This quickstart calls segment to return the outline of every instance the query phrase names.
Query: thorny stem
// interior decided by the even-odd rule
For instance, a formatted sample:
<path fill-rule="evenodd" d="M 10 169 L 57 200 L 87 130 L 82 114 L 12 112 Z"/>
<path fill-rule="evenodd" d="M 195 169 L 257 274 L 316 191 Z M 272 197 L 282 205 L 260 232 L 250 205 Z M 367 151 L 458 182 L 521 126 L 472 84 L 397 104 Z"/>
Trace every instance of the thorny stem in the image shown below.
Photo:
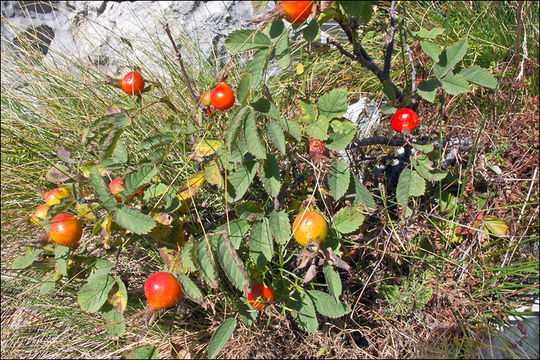
<path fill-rule="evenodd" d="M 180 52 L 177 47 L 175 42 L 171 34 L 168 23 L 165 26 L 165 30 L 171 42 L 177 56 L 184 78 L 187 87 L 191 95 L 198 107 L 200 107 L 200 102 L 195 94 L 193 90 L 186 71 L 184 65 L 181 53 Z"/>

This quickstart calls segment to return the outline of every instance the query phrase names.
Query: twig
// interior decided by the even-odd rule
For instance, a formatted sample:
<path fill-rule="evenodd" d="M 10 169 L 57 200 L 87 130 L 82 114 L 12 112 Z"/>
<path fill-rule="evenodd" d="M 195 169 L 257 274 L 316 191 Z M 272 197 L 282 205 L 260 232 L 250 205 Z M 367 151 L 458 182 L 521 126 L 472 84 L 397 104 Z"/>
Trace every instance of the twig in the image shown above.
<path fill-rule="evenodd" d="M 389 14 L 390 16 L 390 37 L 388 42 L 385 47 L 384 57 L 384 61 L 383 74 L 385 77 L 389 78 L 391 62 L 391 59 L 393 51 L 393 47 L 395 35 L 395 21 L 394 17 L 395 7 L 396 2 L 392 1 Z"/>
<path fill-rule="evenodd" d="M 184 76 L 184 80 L 189 91 L 191 95 L 198 107 L 200 107 L 200 102 L 194 92 L 192 88 L 190 83 L 189 78 L 185 69 L 181 53 L 180 52 L 177 47 L 175 42 L 171 34 L 168 23 L 165 26 L 165 30 L 171 42 L 177 56 L 182 72 Z"/>
<path fill-rule="evenodd" d="M 416 73 L 412 55 L 412 52 L 408 44 L 407 39 L 407 33 L 406 29 L 403 28 L 404 25 L 401 27 L 404 39 L 404 41 L 405 45 L 408 57 L 409 57 L 411 68 L 411 93 L 415 94 L 414 93 L 416 89 Z M 403 17 L 402 24 L 406 23 L 406 9 L 404 5 L 403 7 Z"/>

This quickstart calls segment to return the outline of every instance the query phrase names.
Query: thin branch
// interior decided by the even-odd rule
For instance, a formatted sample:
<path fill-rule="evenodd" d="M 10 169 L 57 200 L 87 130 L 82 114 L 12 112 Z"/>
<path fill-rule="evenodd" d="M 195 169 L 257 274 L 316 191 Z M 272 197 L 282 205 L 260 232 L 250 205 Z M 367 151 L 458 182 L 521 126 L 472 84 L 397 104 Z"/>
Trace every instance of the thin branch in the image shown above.
<path fill-rule="evenodd" d="M 180 52 L 177 47 L 175 42 L 171 34 L 168 23 L 165 26 L 165 30 L 171 42 L 177 56 L 182 72 L 184 76 L 184 80 L 189 91 L 191 95 L 198 107 L 200 107 L 200 102 L 195 94 L 193 90 L 186 71 L 184 65 L 181 53 Z"/>
<path fill-rule="evenodd" d="M 404 40 L 405 45 L 408 57 L 409 57 L 411 69 L 411 93 L 415 94 L 414 93 L 416 89 L 416 72 L 412 55 L 412 52 L 408 44 L 407 39 L 407 32 L 403 25 L 402 29 Z M 403 19 L 402 24 L 407 24 L 406 23 L 406 9 L 404 5 L 403 8 Z"/>
<path fill-rule="evenodd" d="M 391 59 L 393 51 L 393 47 L 395 35 L 395 18 L 394 20 L 395 6 L 396 2 L 393 0 L 390 9 L 390 37 L 388 43 L 385 48 L 384 59 L 383 75 L 387 78 L 391 77 L 390 76 Z"/>

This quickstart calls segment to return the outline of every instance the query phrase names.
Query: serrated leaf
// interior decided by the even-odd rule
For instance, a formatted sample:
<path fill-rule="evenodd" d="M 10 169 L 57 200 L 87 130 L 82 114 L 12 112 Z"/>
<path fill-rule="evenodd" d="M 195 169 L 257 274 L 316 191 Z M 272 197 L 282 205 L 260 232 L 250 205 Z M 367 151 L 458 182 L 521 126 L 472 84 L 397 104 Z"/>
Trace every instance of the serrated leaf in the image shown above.
<path fill-rule="evenodd" d="M 17 256 L 12 263 L 11 268 L 13 270 L 17 270 L 24 269 L 32 265 L 34 261 L 38 259 L 39 257 L 44 251 L 43 249 L 33 249 L 31 253 L 30 254 L 22 255 Z"/>
<path fill-rule="evenodd" d="M 320 116 L 325 117 L 329 120 L 334 117 L 338 117 L 346 112 L 348 107 L 347 102 L 347 90 L 343 88 L 339 88 L 331 91 L 330 93 L 324 95 L 319 99 L 318 104 L 318 108 Z"/>
<path fill-rule="evenodd" d="M 63 275 L 67 275 L 67 262 L 70 251 L 70 247 L 60 245 L 56 244 L 54 252 L 55 252 L 55 266 L 59 273 Z"/>
<path fill-rule="evenodd" d="M 286 155 L 286 148 L 285 137 L 280 125 L 276 120 L 270 120 L 266 126 L 267 131 L 272 141 L 281 154 Z"/>
<path fill-rule="evenodd" d="M 217 356 L 226 344 L 232 335 L 235 329 L 238 321 L 234 318 L 227 318 L 217 329 L 213 335 L 208 346 L 208 358 L 216 358 Z"/>
<path fill-rule="evenodd" d="M 229 122 L 226 133 L 226 141 L 228 149 L 231 150 L 233 149 L 236 143 L 238 136 L 242 132 L 246 118 L 250 112 L 248 106 L 241 108 L 238 112 Z"/>
<path fill-rule="evenodd" d="M 430 41 L 425 40 L 427 41 L 422 41 L 421 44 L 422 49 L 426 54 L 432 58 L 434 62 L 438 62 L 439 60 L 439 56 L 441 55 L 442 51 L 442 50 L 439 45 L 436 44 Z"/>
<path fill-rule="evenodd" d="M 142 346 L 138 347 L 130 353 L 126 354 L 126 358 L 131 359 L 157 359 L 158 353 L 156 347 L 151 345 L 146 345 L 148 346 Z"/>
<path fill-rule="evenodd" d="M 248 73 L 244 73 L 241 79 L 238 84 L 238 87 L 237 92 L 238 100 L 241 104 L 241 106 L 245 106 L 249 97 L 251 86 L 252 80 L 253 82 L 253 77 L 252 73 L 246 72 Z"/>
<path fill-rule="evenodd" d="M 328 139 L 328 133 L 327 135 L 329 124 L 329 119 L 325 117 L 320 116 L 313 122 L 308 124 L 306 128 L 305 127 L 306 132 L 310 138 L 318 139 L 322 141 Z"/>
<path fill-rule="evenodd" d="M 219 189 L 223 189 L 224 185 L 224 181 L 223 176 L 222 176 L 216 161 L 213 160 L 207 164 L 204 168 L 204 177 L 205 179 L 209 184 L 217 186 Z"/>
<path fill-rule="evenodd" d="M 328 185 L 334 199 L 339 200 L 346 192 L 349 186 L 350 180 L 350 175 L 349 168 L 346 162 L 338 158 L 334 158 L 330 164 L 329 172 L 327 176 Z"/>
<path fill-rule="evenodd" d="M 60 163 L 51 166 L 46 175 L 46 180 L 47 180 L 56 184 L 60 184 L 70 179 L 70 177 L 68 167 Z"/>
<path fill-rule="evenodd" d="M 458 41 L 447 48 L 439 55 L 439 61 L 435 65 L 433 70 L 436 77 L 440 80 L 448 74 L 454 67 L 458 62 L 462 60 L 467 51 L 468 45 L 468 38 L 463 39 Z"/>
<path fill-rule="evenodd" d="M 204 295 L 203 293 L 192 279 L 188 275 L 182 274 L 178 274 L 177 278 L 181 285 L 183 291 L 186 296 L 190 299 L 204 307 L 206 306 L 206 302 L 204 299 Z"/>
<path fill-rule="evenodd" d="M 240 297 L 236 303 L 237 310 L 241 321 L 248 326 L 254 323 L 258 317 L 259 311 L 255 309 L 251 306 L 247 304 L 247 300 L 248 301 L 245 297 Z"/>
<path fill-rule="evenodd" d="M 313 42 L 320 34 L 320 29 L 318 23 L 316 19 L 312 19 L 303 30 L 303 35 L 304 39 L 308 42 Z"/>
<path fill-rule="evenodd" d="M 276 158 L 273 154 L 268 154 L 267 158 L 264 162 L 263 171 L 261 172 L 260 179 L 262 183 L 264 188 L 270 197 L 276 197 L 279 193 L 281 186 L 281 179 L 279 166 L 278 162 Z"/>
<path fill-rule="evenodd" d="M 443 179 L 447 176 L 447 172 L 439 169 L 433 169 L 433 163 L 426 155 L 420 154 L 415 157 L 411 158 L 411 162 L 414 168 L 421 176 L 427 180 L 439 181 Z"/>
<path fill-rule="evenodd" d="M 425 181 L 418 173 L 407 168 L 402 170 L 399 178 L 396 190 L 396 199 L 399 205 L 405 208 L 408 207 L 408 200 L 410 196 L 420 196 L 424 195 L 426 186 Z"/>
<path fill-rule="evenodd" d="M 39 290 L 40 294 L 40 295 L 44 295 L 48 293 L 55 288 L 57 282 L 53 279 L 51 277 L 54 272 L 44 275 L 46 276 L 42 279 L 44 280 L 40 286 Z"/>
<path fill-rule="evenodd" d="M 238 250 L 243 240 L 247 238 L 248 233 L 250 229 L 250 224 L 247 220 L 243 219 L 236 219 L 227 223 L 226 223 L 216 228 L 216 232 L 223 231 L 227 232 L 229 235 L 229 239 L 235 250 Z"/>
<path fill-rule="evenodd" d="M 428 154 L 432 152 L 434 150 L 434 146 L 430 144 L 420 145 L 422 144 L 413 144 L 413 147 L 417 150 L 424 153 L 424 154 Z"/>
<path fill-rule="evenodd" d="M 468 81 L 484 87 L 492 88 L 492 89 L 497 87 L 497 81 L 494 77 L 488 70 L 476 65 L 473 65 L 461 70 L 459 74 L 461 75 Z"/>
<path fill-rule="evenodd" d="M 251 89 L 254 90 L 259 87 L 262 81 L 264 72 L 267 66 L 269 54 L 270 54 L 271 48 L 264 49 L 260 49 L 255 52 L 252 59 L 246 66 L 246 71 L 252 73 L 253 79 L 251 85 Z"/>
<path fill-rule="evenodd" d="M 347 234 L 356 231 L 362 224 L 364 220 L 364 216 L 361 211 L 361 207 L 355 206 L 349 206 L 341 208 L 338 212 L 333 218 L 333 222 L 336 230 L 343 234 Z"/>
<path fill-rule="evenodd" d="M 242 292 L 244 292 L 245 287 L 248 283 L 247 273 L 242 261 L 232 246 L 228 246 L 226 241 L 221 234 L 218 241 L 217 252 L 220 263 L 222 268 L 227 276 L 231 282 L 236 288 Z"/>
<path fill-rule="evenodd" d="M 120 314 L 123 314 L 127 306 L 128 295 L 126 287 L 123 281 L 117 276 L 115 276 L 116 286 L 113 286 L 112 290 L 108 295 L 108 301 L 110 305 L 114 308 L 114 311 Z"/>
<path fill-rule="evenodd" d="M 279 38 L 275 45 L 275 56 L 277 60 L 279 66 L 283 69 L 288 69 L 291 64 L 292 59 L 291 58 L 289 43 L 289 38 L 285 35 Z"/>
<path fill-rule="evenodd" d="M 202 140 L 195 146 L 194 155 L 194 156 L 199 157 L 204 157 L 209 156 L 215 153 L 217 149 L 224 145 L 224 144 L 223 140 L 217 139 L 212 139 L 206 138 Z"/>
<path fill-rule="evenodd" d="M 303 293 L 296 292 L 293 296 L 288 299 L 288 306 L 294 311 L 291 311 L 291 316 L 296 323 L 305 331 L 311 333 L 315 333 L 318 328 L 318 323 L 317 319 L 314 305 L 310 297 Z"/>
<path fill-rule="evenodd" d="M 313 301 L 316 308 L 319 313 L 325 316 L 332 318 L 338 318 L 350 312 L 351 308 L 346 304 L 341 301 L 337 301 L 334 297 L 328 294 L 321 291 L 315 290 L 310 290 L 309 294 Z"/>
<path fill-rule="evenodd" d="M 133 195 L 137 192 L 143 187 L 151 182 L 153 177 L 157 174 L 157 168 L 153 166 L 145 166 L 138 169 L 138 170 L 123 177 L 123 184 L 124 190 L 119 194 L 124 198 L 128 198 Z"/>
<path fill-rule="evenodd" d="M 308 100 L 300 100 L 300 106 L 304 115 L 300 118 L 304 121 L 308 123 L 312 123 L 315 122 L 318 116 L 318 111 L 313 103 L 312 103 Z"/>
<path fill-rule="evenodd" d="M 103 150 L 102 155 L 102 160 L 111 158 L 115 150 L 119 140 L 123 132 L 123 129 L 112 129 L 105 133 L 105 134 L 100 140 L 99 144 L 101 149 Z"/>
<path fill-rule="evenodd" d="M 333 296 L 336 302 L 339 301 L 339 297 L 342 291 L 342 284 L 340 276 L 334 269 L 332 265 L 326 264 L 323 267 L 323 272 L 330 292 Z"/>
<path fill-rule="evenodd" d="M 492 234 L 499 237 L 503 237 L 507 235 L 509 230 L 509 228 L 504 221 L 494 216 L 486 216 L 483 221 L 484 221 L 484 225 L 489 231 Z"/>
<path fill-rule="evenodd" d="M 364 204 L 364 205 L 368 211 L 372 212 L 376 210 L 376 204 L 373 197 L 369 191 L 358 177 L 354 176 L 356 197 L 355 200 L 355 204 L 359 206 L 360 205 Z"/>
<path fill-rule="evenodd" d="M 168 146 L 173 140 L 174 142 L 174 137 L 170 135 L 164 134 L 159 135 L 151 136 L 142 141 L 138 146 L 135 151 L 140 152 L 144 150 L 149 150 Z"/>
<path fill-rule="evenodd" d="M 436 79 L 428 79 L 430 80 L 425 80 L 420 83 L 417 89 L 417 93 L 424 99 L 432 103 L 434 102 L 438 86 L 441 86 L 441 83 Z"/>
<path fill-rule="evenodd" d="M 346 149 L 346 148 L 357 135 L 357 130 L 355 126 L 351 122 L 347 121 L 342 121 L 340 127 L 340 131 L 335 131 L 330 134 L 328 139 L 325 144 L 326 148 L 333 151 L 341 151 Z"/>
<path fill-rule="evenodd" d="M 444 33 L 444 29 L 442 28 L 433 28 L 429 30 L 425 29 L 426 28 L 422 28 L 417 32 L 413 32 L 413 34 L 419 37 L 427 39 L 434 39 L 438 36 Z"/>
<path fill-rule="evenodd" d="M 119 225 L 132 232 L 139 235 L 147 234 L 154 228 L 156 224 L 155 220 L 151 217 L 140 212 L 140 211 L 125 205 L 121 205 L 114 214 L 114 219 Z"/>
<path fill-rule="evenodd" d="M 91 282 L 91 279 L 98 277 L 103 276 L 108 274 L 112 268 L 112 264 L 109 260 L 101 258 L 98 258 L 94 264 L 93 265 L 91 273 L 88 277 L 87 281 Z"/>
<path fill-rule="evenodd" d="M 265 48 L 269 47 L 271 44 L 270 38 L 261 32 L 257 32 L 253 30 L 244 29 L 242 30 L 237 30 L 233 31 L 229 34 L 225 40 L 225 45 L 228 50 L 233 54 L 245 51 L 256 49 Z"/>
<path fill-rule="evenodd" d="M 372 10 L 371 1 L 338 1 L 340 5 L 344 11 L 346 15 L 358 17 L 363 21 L 364 25 L 369 21 L 372 15 Z"/>
<path fill-rule="evenodd" d="M 260 97 L 254 102 L 250 104 L 254 110 L 262 114 L 263 114 L 271 119 L 278 120 L 281 118 L 278 108 L 272 103 L 265 98 L 264 97 Z"/>
<path fill-rule="evenodd" d="M 112 211 L 116 210 L 117 203 L 114 197 L 110 192 L 108 188 L 103 179 L 99 173 L 96 167 L 92 167 L 90 170 L 89 177 L 90 183 L 94 189 L 94 190 L 101 202 L 101 205 L 108 211 Z"/>
<path fill-rule="evenodd" d="M 227 179 L 227 194 L 229 202 L 235 202 L 241 199 L 249 187 L 252 181 L 255 176 L 259 166 L 258 162 L 256 162 L 251 154 L 246 154 L 242 162 L 238 166 L 235 172 L 229 175 Z"/>
<path fill-rule="evenodd" d="M 454 74 L 450 71 L 444 78 L 440 79 L 440 83 L 446 92 L 451 95 L 459 95 L 468 92 L 470 88 L 467 82 L 463 76 L 459 74 Z"/>
<path fill-rule="evenodd" d="M 278 212 L 274 211 L 270 215 L 269 220 L 269 224 L 271 232 L 274 238 L 277 243 L 283 245 L 288 241 L 291 236 L 291 226 L 287 214 L 283 211 Z"/>
<path fill-rule="evenodd" d="M 107 274 L 103 274 L 87 278 L 88 282 L 82 287 L 78 293 L 78 303 L 83 311 L 91 313 L 97 312 L 107 300 L 109 291 L 110 291 L 115 283 L 114 278 Z"/>
<path fill-rule="evenodd" d="M 113 337 L 121 335 L 125 333 L 126 327 L 124 320 L 124 316 L 116 311 L 110 304 L 106 304 L 103 309 L 101 313 L 107 323 L 105 328 L 109 336 Z"/>
<path fill-rule="evenodd" d="M 262 210 L 259 203 L 254 201 L 246 201 L 235 204 L 235 210 L 238 217 L 244 219 L 251 219 L 253 216 L 258 217 L 262 212 Z M 222 227 L 225 229 L 225 226 L 219 226 Z"/>
<path fill-rule="evenodd" d="M 246 144 L 249 144 L 248 149 L 249 152 L 259 159 L 266 159 L 266 148 L 261 141 L 255 121 L 255 114 L 252 108 L 245 118 L 244 129 L 244 139 Z"/>
<path fill-rule="evenodd" d="M 284 130 L 295 139 L 298 141 L 300 141 L 302 137 L 302 132 L 300 126 L 297 122 L 293 120 L 289 120 L 283 117 L 280 117 L 279 121 L 283 129 Z"/>
<path fill-rule="evenodd" d="M 194 261 L 194 244 L 192 241 L 188 241 L 183 247 L 181 251 L 181 260 L 183 271 L 187 273 L 192 272 L 196 270 L 196 267 Z"/>
<path fill-rule="evenodd" d="M 208 285 L 214 288 L 217 287 L 216 266 L 212 254 L 210 250 L 209 245 L 205 239 L 201 238 L 194 246 L 195 250 L 195 259 L 196 267 L 204 280 Z"/>
<path fill-rule="evenodd" d="M 268 222 L 268 219 L 264 218 L 262 220 L 256 221 L 253 225 L 251 232 L 250 241 L 250 255 L 256 265 L 261 267 L 266 265 L 267 263 L 271 261 L 273 254 L 273 239 L 272 239 Z"/>

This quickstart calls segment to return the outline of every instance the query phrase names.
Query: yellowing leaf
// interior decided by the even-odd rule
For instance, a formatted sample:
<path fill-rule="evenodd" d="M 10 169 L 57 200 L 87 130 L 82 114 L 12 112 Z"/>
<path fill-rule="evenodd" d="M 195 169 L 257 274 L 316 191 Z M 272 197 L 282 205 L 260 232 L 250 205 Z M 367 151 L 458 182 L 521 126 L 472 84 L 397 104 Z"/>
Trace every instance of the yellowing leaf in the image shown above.
<path fill-rule="evenodd" d="M 301 63 L 299 63 L 296 68 L 296 71 L 298 75 L 302 74 L 304 71 L 304 65 Z"/>
<path fill-rule="evenodd" d="M 101 234 L 104 238 L 103 243 L 104 248 L 106 249 L 110 249 L 110 243 L 111 227 L 113 214 L 109 214 L 108 216 L 104 218 L 101 224 L 101 228 L 102 228 Z"/>
<path fill-rule="evenodd" d="M 76 208 L 78 215 L 80 215 L 92 222 L 96 221 L 97 219 L 95 215 L 90 207 L 87 203 L 81 203 L 77 202 L 76 204 Z"/>
<path fill-rule="evenodd" d="M 484 224 L 488 231 L 492 234 L 499 237 L 503 237 L 507 235 L 509 229 L 505 222 L 503 220 L 499 219 L 494 216 L 486 216 L 484 219 Z"/>
<path fill-rule="evenodd" d="M 187 181 L 183 185 L 180 192 L 176 195 L 180 201 L 184 201 L 189 199 L 195 195 L 198 191 L 201 185 L 204 183 L 205 179 L 204 172 L 200 170 L 200 172 L 190 175 Z"/>
<path fill-rule="evenodd" d="M 209 156 L 215 153 L 217 149 L 224 145 L 224 144 L 223 140 L 215 139 L 204 139 L 195 147 L 194 156 L 198 157 L 202 157 Z"/>
<path fill-rule="evenodd" d="M 118 286 L 116 283 L 109 293 L 108 298 L 108 302 L 112 305 L 116 312 L 122 314 L 126 308 L 127 304 L 127 298 L 123 295 Z"/>
<path fill-rule="evenodd" d="M 216 186 L 221 189 L 224 187 L 224 181 L 223 177 L 220 172 L 217 164 L 215 161 L 211 161 L 205 166 L 204 173 L 206 181 L 211 184 Z"/>

